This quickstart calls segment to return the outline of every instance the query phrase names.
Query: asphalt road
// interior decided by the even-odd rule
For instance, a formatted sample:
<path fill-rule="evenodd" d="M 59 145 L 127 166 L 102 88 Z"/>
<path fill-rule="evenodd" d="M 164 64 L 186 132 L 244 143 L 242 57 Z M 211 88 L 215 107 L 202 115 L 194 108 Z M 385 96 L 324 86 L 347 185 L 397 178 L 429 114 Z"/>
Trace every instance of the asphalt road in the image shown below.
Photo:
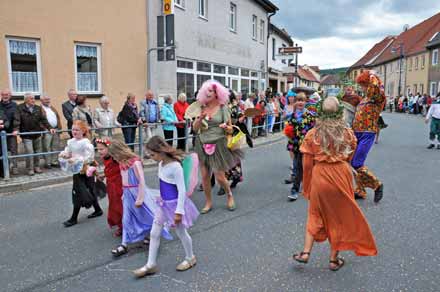
<path fill-rule="evenodd" d="M 215 209 L 207 215 L 202 215 L 190 232 L 198 262 L 196 267 L 186 272 L 176 272 L 175 267 L 182 259 L 184 253 L 179 241 L 162 241 L 159 259 L 160 274 L 139 280 L 134 279 L 130 271 L 146 263 L 147 252 L 142 246 L 131 249 L 130 253 L 117 260 L 112 259 L 110 249 L 120 242 L 108 230 L 105 217 L 87 219 L 88 210 L 80 212 L 80 224 L 68 229 L 63 228 L 61 222 L 68 218 L 71 212 L 70 184 L 38 189 L 0 198 L 0 291 L 267 291 L 440 291 L 440 233 L 439 229 L 440 161 L 440 150 L 426 150 L 428 129 L 420 118 L 400 114 L 384 115 L 389 126 L 382 134 L 380 143 L 373 148 L 367 163 L 385 183 L 384 200 L 375 206 L 370 192 L 368 199 L 359 202 L 367 217 L 377 242 L 379 253 L 377 257 L 357 257 L 351 252 L 342 252 L 347 264 L 337 273 L 328 270 L 328 243 L 316 244 L 308 265 L 300 266 L 291 260 L 292 252 L 301 250 L 308 203 L 302 198 L 293 203 L 286 201 L 289 187 L 281 183 L 287 175 L 289 163 L 284 143 L 263 146 L 248 151 L 244 165 L 246 178 L 236 191 L 237 210 L 231 213 L 225 209 L 225 197 L 215 197 Z M 152 186 L 157 185 L 154 169 L 147 172 L 147 183 Z M 203 207 L 203 193 L 194 193 L 194 201 L 199 208 Z M 100 204 L 107 206 L 106 198 Z"/>

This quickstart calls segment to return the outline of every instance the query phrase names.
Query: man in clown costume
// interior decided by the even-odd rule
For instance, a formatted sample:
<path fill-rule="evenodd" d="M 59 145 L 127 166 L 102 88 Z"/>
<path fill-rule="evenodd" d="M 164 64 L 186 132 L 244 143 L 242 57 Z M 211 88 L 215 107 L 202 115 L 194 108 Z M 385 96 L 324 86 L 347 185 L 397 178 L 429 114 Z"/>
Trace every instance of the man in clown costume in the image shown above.
<path fill-rule="evenodd" d="M 355 177 L 356 182 L 355 197 L 364 199 L 366 196 L 366 188 L 370 188 L 374 190 L 374 202 L 379 202 L 383 196 L 383 184 L 371 171 L 368 167 L 364 165 L 368 154 L 374 143 L 376 134 L 378 129 L 378 119 L 384 107 L 386 100 L 384 93 L 382 82 L 374 72 L 367 70 L 358 76 L 356 81 L 363 89 L 365 95 L 357 107 L 352 127 L 358 140 L 357 147 L 351 163 L 357 173 Z"/>

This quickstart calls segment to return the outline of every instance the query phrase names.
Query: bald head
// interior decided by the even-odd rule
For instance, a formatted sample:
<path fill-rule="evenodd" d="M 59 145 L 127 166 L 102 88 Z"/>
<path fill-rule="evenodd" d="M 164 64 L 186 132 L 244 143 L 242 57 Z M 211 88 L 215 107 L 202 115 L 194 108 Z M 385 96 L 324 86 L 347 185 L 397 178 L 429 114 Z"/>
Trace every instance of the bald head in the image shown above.
<path fill-rule="evenodd" d="M 146 95 L 145 93 L 145 98 L 148 100 L 153 100 L 154 98 L 154 94 L 152 90 L 147 90 Z"/>

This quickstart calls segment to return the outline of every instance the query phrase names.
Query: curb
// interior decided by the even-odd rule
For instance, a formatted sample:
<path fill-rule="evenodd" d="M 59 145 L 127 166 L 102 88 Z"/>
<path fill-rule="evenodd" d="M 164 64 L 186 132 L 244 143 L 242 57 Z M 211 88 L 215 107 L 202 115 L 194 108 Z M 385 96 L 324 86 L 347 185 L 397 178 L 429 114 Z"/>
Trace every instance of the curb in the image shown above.
<path fill-rule="evenodd" d="M 31 189 L 59 184 L 71 181 L 71 175 L 66 175 L 64 176 L 59 176 L 52 178 L 46 179 L 42 179 L 37 181 L 21 182 L 17 182 L 6 185 L 0 186 L 0 196 L 4 196 L 10 194 L 18 192 L 27 191 Z M 284 140 L 284 135 L 280 134 L 275 134 L 272 139 L 268 139 L 265 141 L 260 142 L 262 143 L 254 143 L 254 149 L 263 146 L 277 143 Z M 155 162 L 149 161 L 143 161 L 144 169 L 150 169 L 156 166 Z M 245 149 L 250 147 L 246 145 Z M 256 142 L 259 140 L 254 140 Z"/>

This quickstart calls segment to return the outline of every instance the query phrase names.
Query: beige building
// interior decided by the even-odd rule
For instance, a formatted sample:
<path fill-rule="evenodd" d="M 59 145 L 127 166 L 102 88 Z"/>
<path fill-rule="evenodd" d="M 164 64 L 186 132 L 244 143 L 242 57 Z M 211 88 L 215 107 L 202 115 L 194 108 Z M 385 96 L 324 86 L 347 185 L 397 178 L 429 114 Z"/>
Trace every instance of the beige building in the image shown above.
<path fill-rule="evenodd" d="M 17 0 L 2 0 L 0 4 L 0 88 L 10 88 L 17 99 L 21 99 L 25 92 L 32 92 L 38 95 L 46 93 L 53 98 L 54 106 L 61 111 L 61 103 L 66 100 L 66 93 L 69 88 L 74 88 L 81 94 L 88 96 L 90 105 L 94 108 L 99 97 L 105 94 L 111 98 L 111 105 L 117 112 L 121 108 L 128 92 L 132 92 L 138 95 L 138 101 L 146 90 L 147 71 L 146 66 L 147 37 L 146 0 L 132 0 L 123 2 L 115 0 L 95 0 L 91 1 L 81 0 L 70 1 L 48 0 L 31 1 Z"/>
<path fill-rule="evenodd" d="M 428 92 L 428 83 L 429 53 L 427 50 L 419 54 L 407 57 L 406 62 L 407 66 L 406 71 L 407 69 L 406 76 L 406 88 L 405 93 L 407 94 L 411 93 L 414 95 L 418 93 L 423 94 Z"/>

